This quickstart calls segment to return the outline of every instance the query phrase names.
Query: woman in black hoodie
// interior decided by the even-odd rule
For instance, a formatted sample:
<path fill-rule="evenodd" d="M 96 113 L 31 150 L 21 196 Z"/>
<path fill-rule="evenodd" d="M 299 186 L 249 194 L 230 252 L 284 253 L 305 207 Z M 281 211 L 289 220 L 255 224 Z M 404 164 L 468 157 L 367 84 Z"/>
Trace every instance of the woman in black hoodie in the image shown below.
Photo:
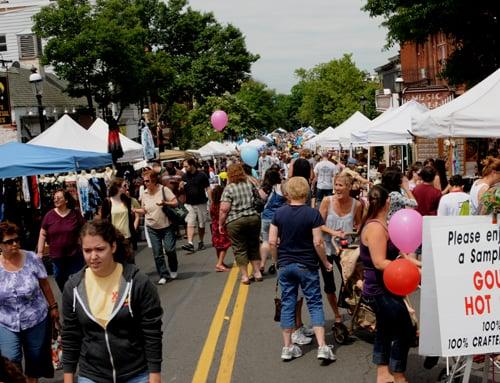
<path fill-rule="evenodd" d="M 154 286 L 145 275 L 138 271 L 136 266 L 126 262 L 127 250 L 123 243 L 123 238 L 108 220 L 95 220 L 84 225 L 81 234 L 82 248 L 87 267 L 78 273 L 71 276 L 65 286 L 63 296 L 63 308 L 64 322 L 62 338 L 63 348 L 64 383 L 75 383 L 75 372 L 79 365 L 78 383 L 160 383 L 160 376 L 162 357 L 162 318 L 163 312 L 158 294 Z"/>

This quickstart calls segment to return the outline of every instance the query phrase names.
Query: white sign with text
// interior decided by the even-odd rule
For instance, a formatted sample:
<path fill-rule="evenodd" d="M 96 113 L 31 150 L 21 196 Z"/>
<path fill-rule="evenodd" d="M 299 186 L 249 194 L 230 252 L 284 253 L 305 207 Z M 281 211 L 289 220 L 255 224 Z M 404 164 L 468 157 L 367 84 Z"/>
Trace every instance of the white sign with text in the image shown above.
<path fill-rule="evenodd" d="M 419 354 L 426 355 L 453 356 L 494 353 L 500 352 L 500 226 L 492 223 L 492 218 L 487 216 L 461 217 L 424 217 L 422 256 L 422 281 L 420 311 L 420 341 Z"/>

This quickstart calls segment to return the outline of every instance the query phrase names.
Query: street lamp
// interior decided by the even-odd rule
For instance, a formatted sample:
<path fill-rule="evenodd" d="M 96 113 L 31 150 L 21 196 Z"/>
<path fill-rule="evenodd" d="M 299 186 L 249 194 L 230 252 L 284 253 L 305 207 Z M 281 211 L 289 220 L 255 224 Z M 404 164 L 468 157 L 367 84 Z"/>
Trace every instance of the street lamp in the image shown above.
<path fill-rule="evenodd" d="M 360 103 L 362 108 L 363 114 L 366 114 L 366 106 L 368 102 L 367 98 L 363 95 L 360 98 Z"/>
<path fill-rule="evenodd" d="M 398 105 L 401 106 L 403 102 L 403 92 L 404 80 L 401 76 L 401 74 L 399 74 L 397 78 L 393 81 L 395 81 L 395 90 L 398 94 Z M 405 161 L 408 161 L 408 148 L 405 144 L 401 148 L 401 162 L 402 170 L 404 173 L 405 165 Z"/>
<path fill-rule="evenodd" d="M 45 131 L 45 124 L 43 112 L 42 99 L 42 80 L 43 82 L 42 76 L 38 73 L 36 68 L 32 67 L 31 71 L 32 73 L 29 78 L 29 80 L 32 85 L 33 93 L 37 99 L 38 107 L 39 123 L 41 132 Z"/>
<path fill-rule="evenodd" d="M 398 94 L 398 103 L 400 107 L 402 104 L 402 95 L 403 91 L 404 79 L 399 75 L 395 80 L 395 90 Z"/>

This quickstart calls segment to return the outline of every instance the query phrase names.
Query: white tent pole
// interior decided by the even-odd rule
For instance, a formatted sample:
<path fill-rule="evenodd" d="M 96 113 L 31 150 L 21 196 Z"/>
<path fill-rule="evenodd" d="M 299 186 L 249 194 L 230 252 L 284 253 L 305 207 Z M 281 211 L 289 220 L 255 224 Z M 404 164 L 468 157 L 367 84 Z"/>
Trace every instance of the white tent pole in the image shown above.
<path fill-rule="evenodd" d="M 405 161 L 405 154 L 404 156 L 405 147 L 403 144 L 401 147 L 401 167 L 403 175 L 405 172 L 404 159 Z"/>
<path fill-rule="evenodd" d="M 368 151 L 367 168 L 367 180 L 370 181 L 370 175 L 371 159 L 370 146 L 368 146 Z M 369 186 L 370 184 L 368 182 L 368 192 L 369 190 Z"/>

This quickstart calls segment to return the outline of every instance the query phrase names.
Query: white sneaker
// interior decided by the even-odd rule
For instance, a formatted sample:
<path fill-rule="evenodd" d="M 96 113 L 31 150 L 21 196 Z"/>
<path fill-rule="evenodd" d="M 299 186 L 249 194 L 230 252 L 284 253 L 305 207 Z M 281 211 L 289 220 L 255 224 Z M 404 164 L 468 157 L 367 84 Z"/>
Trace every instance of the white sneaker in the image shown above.
<path fill-rule="evenodd" d="M 170 274 L 170 278 L 173 279 L 177 279 L 178 275 L 178 273 L 176 272 L 172 272 L 171 270 Z"/>
<path fill-rule="evenodd" d="M 305 335 L 307 337 L 313 337 L 315 334 L 313 328 L 302 325 L 298 330 L 300 330 L 304 336 Z"/>
<path fill-rule="evenodd" d="M 162 277 L 157 283 L 159 285 L 163 285 L 167 283 L 167 279 Z"/>
<path fill-rule="evenodd" d="M 304 345 L 308 344 L 312 342 L 312 338 L 305 336 L 301 330 L 302 329 L 297 329 L 299 330 L 294 331 L 291 336 L 291 339 L 294 344 L 303 345 Z"/>
<path fill-rule="evenodd" d="M 300 348 L 299 347 L 295 345 L 291 345 L 290 347 L 284 347 L 282 348 L 281 359 L 284 361 L 288 361 L 294 358 L 298 358 L 298 357 L 302 356 L 302 352 Z"/>
<path fill-rule="evenodd" d="M 336 360 L 336 356 L 333 352 L 333 345 L 323 345 L 325 346 L 319 346 L 317 354 L 317 358 L 324 362 L 325 361 L 331 362 Z"/>

